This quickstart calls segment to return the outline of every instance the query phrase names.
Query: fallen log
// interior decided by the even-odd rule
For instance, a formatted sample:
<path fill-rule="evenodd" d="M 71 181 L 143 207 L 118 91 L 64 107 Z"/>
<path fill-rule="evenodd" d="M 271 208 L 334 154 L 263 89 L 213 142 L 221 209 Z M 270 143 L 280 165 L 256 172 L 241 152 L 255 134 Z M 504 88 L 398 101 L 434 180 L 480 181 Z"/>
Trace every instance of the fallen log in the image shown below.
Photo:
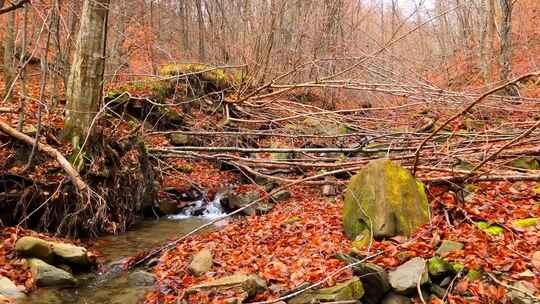
<path fill-rule="evenodd" d="M 88 186 L 81 178 L 79 174 L 75 168 L 71 164 L 58 150 L 46 144 L 41 143 L 37 142 L 37 147 L 39 151 L 43 152 L 56 159 L 61 166 L 70 178 L 75 186 L 79 191 L 89 190 Z M 9 135 L 16 139 L 21 141 L 27 144 L 32 146 L 35 144 L 36 140 L 25 134 L 14 129 L 4 122 L 0 121 L 0 131 Z"/>

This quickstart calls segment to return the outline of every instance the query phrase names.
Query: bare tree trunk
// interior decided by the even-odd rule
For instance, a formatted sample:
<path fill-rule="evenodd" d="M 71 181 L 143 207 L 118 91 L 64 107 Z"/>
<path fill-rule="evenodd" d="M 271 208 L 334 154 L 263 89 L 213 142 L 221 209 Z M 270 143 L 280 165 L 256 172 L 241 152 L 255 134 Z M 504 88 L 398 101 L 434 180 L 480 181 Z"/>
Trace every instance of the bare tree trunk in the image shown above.
<path fill-rule="evenodd" d="M 76 43 L 76 49 L 67 87 L 66 92 L 67 101 L 64 131 L 67 137 L 72 139 L 75 147 L 79 147 L 80 141 L 89 131 L 92 121 L 96 114 L 102 98 L 103 79 L 105 59 L 106 31 L 107 21 L 109 6 L 109 0 L 85 0 L 82 11 L 80 27 Z"/>
<path fill-rule="evenodd" d="M 15 32 L 14 28 L 16 11 L 11 11 L 7 16 L 5 37 L 4 46 L 4 54 L 3 67 L 5 78 L 5 89 L 4 98 L 11 101 L 12 98 L 11 93 L 11 87 L 13 83 L 15 76 L 14 64 L 15 44 Z"/>
<path fill-rule="evenodd" d="M 512 28 L 512 18 L 513 0 L 499 0 L 501 11 L 500 38 L 500 55 L 499 59 L 500 63 L 500 69 L 499 78 L 501 82 L 507 82 L 509 78 L 511 70 L 511 53 L 512 55 L 510 36 Z M 510 86 L 505 89 L 505 93 L 512 96 L 517 96 L 517 91 L 514 86 Z"/>
<path fill-rule="evenodd" d="M 198 28 L 198 38 L 199 56 L 199 60 L 203 62 L 206 60 L 205 47 L 205 32 L 203 14 L 202 5 L 202 1 L 200 0 L 196 0 L 196 4 Z"/>

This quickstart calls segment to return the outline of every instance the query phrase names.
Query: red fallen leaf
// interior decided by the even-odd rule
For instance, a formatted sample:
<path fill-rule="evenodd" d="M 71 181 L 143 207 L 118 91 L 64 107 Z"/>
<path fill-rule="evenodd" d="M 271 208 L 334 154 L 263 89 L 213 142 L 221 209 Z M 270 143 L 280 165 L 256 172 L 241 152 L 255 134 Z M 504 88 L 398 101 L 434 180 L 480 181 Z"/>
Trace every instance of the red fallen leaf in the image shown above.
<path fill-rule="evenodd" d="M 532 259 L 532 263 L 534 267 L 535 267 L 537 271 L 540 271 L 540 251 L 537 251 L 533 254 Z"/>
<path fill-rule="evenodd" d="M 455 291 L 460 294 L 464 292 L 468 289 L 469 284 L 467 280 L 461 280 L 456 286 Z"/>

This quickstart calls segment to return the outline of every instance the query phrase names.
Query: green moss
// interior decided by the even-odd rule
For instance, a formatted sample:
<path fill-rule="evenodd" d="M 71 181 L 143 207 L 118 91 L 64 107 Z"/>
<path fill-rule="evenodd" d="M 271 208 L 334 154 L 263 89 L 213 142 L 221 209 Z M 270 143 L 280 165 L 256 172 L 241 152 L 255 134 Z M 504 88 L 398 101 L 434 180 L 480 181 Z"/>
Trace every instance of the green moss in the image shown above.
<path fill-rule="evenodd" d="M 484 221 L 477 221 L 479 222 L 475 222 L 476 226 L 485 232 L 491 235 L 499 235 L 503 233 L 505 229 L 497 225 L 491 225 Z"/>
<path fill-rule="evenodd" d="M 458 273 L 464 269 L 466 267 L 462 264 L 457 262 L 452 262 L 454 263 L 450 263 L 450 267 L 453 272 L 457 274 Z"/>
<path fill-rule="evenodd" d="M 540 224 L 540 218 L 527 218 L 525 219 L 519 219 L 512 221 L 512 225 L 516 228 L 520 228 L 523 229 L 525 228 L 534 227 Z"/>
<path fill-rule="evenodd" d="M 428 270 L 430 275 L 435 276 L 439 276 L 444 274 L 450 271 L 451 267 L 449 263 L 438 257 L 431 257 L 433 258 L 429 259 L 427 264 L 428 266 Z"/>
<path fill-rule="evenodd" d="M 538 185 L 538 186 L 534 188 L 535 193 L 540 195 L 540 185 Z"/>
<path fill-rule="evenodd" d="M 192 74 L 193 76 L 205 81 L 213 83 L 218 89 L 225 89 L 237 86 L 241 84 L 236 82 L 237 81 L 243 80 L 242 74 L 234 73 L 228 73 L 225 69 L 213 67 L 213 66 L 202 64 L 170 64 L 162 67 L 159 72 L 161 76 L 174 76 L 188 74 Z"/>
<path fill-rule="evenodd" d="M 364 249 L 366 247 L 370 244 L 371 236 L 369 229 L 365 229 L 357 236 L 355 240 L 351 242 L 351 248 L 358 250 Z"/>
<path fill-rule="evenodd" d="M 479 280 L 482 276 L 482 272 L 478 270 L 473 269 L 468 272 L 466 276 L 469 281 L 474 281 Z"/>

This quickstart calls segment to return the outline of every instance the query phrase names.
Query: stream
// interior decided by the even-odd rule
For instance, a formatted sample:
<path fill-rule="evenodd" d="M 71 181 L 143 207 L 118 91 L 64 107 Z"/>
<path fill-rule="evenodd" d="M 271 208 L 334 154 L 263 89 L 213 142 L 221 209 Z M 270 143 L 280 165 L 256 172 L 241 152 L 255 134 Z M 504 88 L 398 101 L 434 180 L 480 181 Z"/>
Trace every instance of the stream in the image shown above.
<path fill-rule="evenodd" d="M 216 195 L 215 200 L 205 205 L 202 201 L 195 202 L 180 214 L 169 216 L 154 221 L 146 220 L 142 221 L 132 230 L 120 235 L 114 235 L 101 237 L 96 240 L 96 246 L 105 259 L 105 263 L 113 263 L 122 259 L 156 247 L 169 240 L 177 238 L 223 214 L 220 204 L 221 195 Z M 128 281 L 129 272 L 117 272 L 113 270 L 104 274 L 90 273 L 78 275 L 79 285 L 74 288 L 39 288 L 30 294 L 26 299 L 17 302 L 23 304 L 73 304 L 77 303 L 90 304 L 129 304 L 142 302 L 145 293 L 151 290 L 153 286 L 135 286 Z M 200 214 L 195 217 L 195 213 Z"/>

